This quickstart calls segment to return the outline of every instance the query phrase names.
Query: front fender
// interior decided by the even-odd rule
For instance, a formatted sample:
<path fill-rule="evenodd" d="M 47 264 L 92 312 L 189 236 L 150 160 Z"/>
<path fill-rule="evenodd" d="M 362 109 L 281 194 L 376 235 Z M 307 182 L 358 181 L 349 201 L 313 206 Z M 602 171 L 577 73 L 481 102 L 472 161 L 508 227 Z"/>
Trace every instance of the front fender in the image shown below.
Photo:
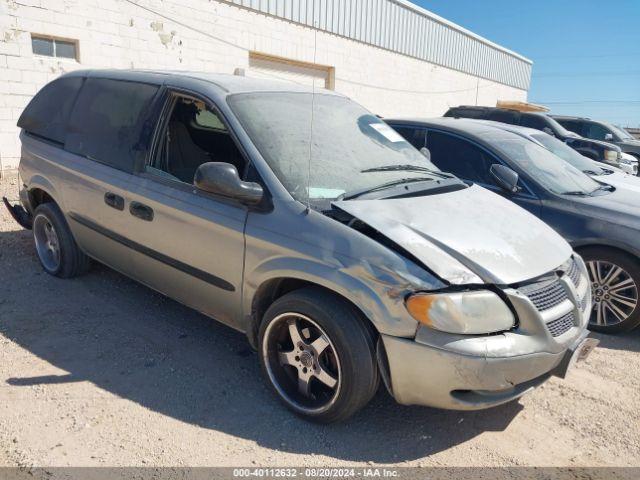
<path fill-rule="evenodd" d="M 324 287 L 343 297 L 355 305 L 372 322 L 379 332 L 389 335 L 401 337 L 413 337 L 418 324 L 408 313 L 404 305 L 404 300 L 407 294 L 414 290 L 408 280 L 382 266 L 370 264 L 364 259 L 347 264 L 329 265 L 312 259 L 282 256 L 264 261 L 250 271 L 245 272 L 245 286 L 243 294 L 243 312 L 251 313 L 255 296 L 262 285 L 276 279 L 292 279 L 301 280 Z"/>

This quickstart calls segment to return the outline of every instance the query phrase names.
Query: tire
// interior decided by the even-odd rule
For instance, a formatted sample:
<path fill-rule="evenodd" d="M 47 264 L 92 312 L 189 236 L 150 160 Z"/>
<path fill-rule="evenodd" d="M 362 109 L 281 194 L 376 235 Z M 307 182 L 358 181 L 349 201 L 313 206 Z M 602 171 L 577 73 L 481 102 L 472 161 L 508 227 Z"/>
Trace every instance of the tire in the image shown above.
<path fill-rule="evenodd" d="M 640 325 L 640 307 L 639 303 L 640 281 L 640 263 L 637 258 L 619 250 L 603 247 L 589 247 L 579 250 L 587 266 L 591 283 L 593 302 L 594 306 L 589 323 L 590 330 L 606 333 L 616 333 L 629 331 Z M 616 286 L 615 295 L 611 293 Z M 599 267 L 599 273 L 595 270 Z"/>
<path fill-rule="evenodd" d="M 320 423 L 330 423 L 345 420 L 367 404 L 378 389 L 379 377 L 375 356 L 375 338 L 358 311 L 347 302 L 336 296 L 319 288 L 310 287 L 291 292 L 276 300 L 266 311 L 259 329 L 259 357 L 263 373 L 276 394 L 288 408 L 305 419 Z M 294 338 L 291 324 L 296 330 L 298 339 Z"/>
<path fill-rule="evenodd" d="M 70 278 L 81 275 L 87 272 L 90 266 L 90 258 L 82 252 L 76 243 L 60 208 L 54 203 L 49 202 L 39 205 L 34 213 L 32 230 L 37 253 L 43 269 L 49 274 L 62 278 Z"/>

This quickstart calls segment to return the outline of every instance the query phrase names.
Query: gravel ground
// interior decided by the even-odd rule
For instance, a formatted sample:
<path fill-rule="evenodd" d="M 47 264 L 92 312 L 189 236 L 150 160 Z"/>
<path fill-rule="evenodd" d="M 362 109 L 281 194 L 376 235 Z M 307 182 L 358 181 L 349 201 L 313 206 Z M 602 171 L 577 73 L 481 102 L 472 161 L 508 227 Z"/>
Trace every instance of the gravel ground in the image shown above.
<path fill-rule="evenodd" d="M 575 367 L 566 380 L 553 379 L 518 402 L 486 411 L 466 413 L 398 406 L 382 389 L 368 407 L 345 424 L 326 426 L 311 425 L 288 413 L 270 393 L 261 377 L 256 356 L 243 336 L 98 264 L 86 277 L 63 281 L 42 273 L 29 234 L 13 222 L 3 207 L 0 222 L 0 466 L 304 466 L 392 464 L 402 466 L 640 466 L 640 331 L 620 336 L 599 336 L 601 345 L 586 362 Z M 1 191 L 17 199 L 17 178 L 2 180 Z"/>

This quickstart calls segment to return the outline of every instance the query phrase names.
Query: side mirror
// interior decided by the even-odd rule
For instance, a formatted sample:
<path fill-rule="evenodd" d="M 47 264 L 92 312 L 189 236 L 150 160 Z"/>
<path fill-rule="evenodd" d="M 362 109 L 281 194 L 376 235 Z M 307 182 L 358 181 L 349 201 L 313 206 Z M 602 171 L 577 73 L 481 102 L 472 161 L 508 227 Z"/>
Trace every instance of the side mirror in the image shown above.
<path fill-rule="evenodd" d="M 520 190 L 517 185 L 518 181 L 518 174 L 514 171 L 508 167 L 500 164 L 493 164 L 490 168 L 490 173 L 498 186 L 511 193 L 515 193 Z"/>
<path fill-rule="evenodd" d="M 194 185 L 200 190 L 222 196 L 235 199 L 246 204 L 258 204 L 263 197 L 263 189 L 258 183 L 242 181 L 235 166 L 229 163 L 215 162 L 207 162 L 200 165 L 197 169 L 194 176 Z"/>
<path fill-rule="evenodd" d="M 429 149 L 425 147 L 421 147 L 423 148 L 420 148 L 420 153 L 429 161 L 431 161 L 431 155 Z"/>
<path fill-rule="evenodd" d="M 544 127 L 542 131 L 550 135 L 555 137 L 555 134 L 553 130 L 549 127 Z"/>
<path fill-rule="evenodd" d="M 606 141 L 610 141 L 614 140 L 613 134 L 609 133 L 606 133 L 604 139 Z"/>

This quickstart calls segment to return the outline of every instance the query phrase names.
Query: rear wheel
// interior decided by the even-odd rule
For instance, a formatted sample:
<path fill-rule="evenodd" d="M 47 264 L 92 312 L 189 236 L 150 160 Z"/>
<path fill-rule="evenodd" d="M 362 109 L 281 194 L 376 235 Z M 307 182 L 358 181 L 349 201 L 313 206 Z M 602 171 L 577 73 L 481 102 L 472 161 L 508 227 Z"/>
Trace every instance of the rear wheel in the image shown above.
<path fill-rule="evenodd" d="M 90 259 L 80 250 L 73 237 L 62 212 L 55 203 L 45 203 L 38 206 L 34 213 L 32 232 L 36 249 L 41 265 L 47 273 L 63 278 L 69 278 L 83 274 L 89 269 Z"/>
<path fill-rule="evenodd" d="M 288 408 L 309 420 L 326 423 L 344 420 L 361 408 L 371 399 L 378 387 L 378 375 L 374 352 L 374 339 L 357 311 L 345 301 L 323 290 L 314 288 L 305 288 L 288 294 L 275 301 L 264 315 L 259 334 L 260 361 L 264 373 L 275 392 Z"/>
<path fill-rule="evenodd" d="M 580 252 L 586 262 L 592 289 L 593 306 L 589 326 L 591 330 L 608 333 L 628 331 L 634 328 L 640 324 L 639 292 L 640 288 L 640 266 L 637 259 L 621 251 L 598 247 L 589 247 Z"/>

